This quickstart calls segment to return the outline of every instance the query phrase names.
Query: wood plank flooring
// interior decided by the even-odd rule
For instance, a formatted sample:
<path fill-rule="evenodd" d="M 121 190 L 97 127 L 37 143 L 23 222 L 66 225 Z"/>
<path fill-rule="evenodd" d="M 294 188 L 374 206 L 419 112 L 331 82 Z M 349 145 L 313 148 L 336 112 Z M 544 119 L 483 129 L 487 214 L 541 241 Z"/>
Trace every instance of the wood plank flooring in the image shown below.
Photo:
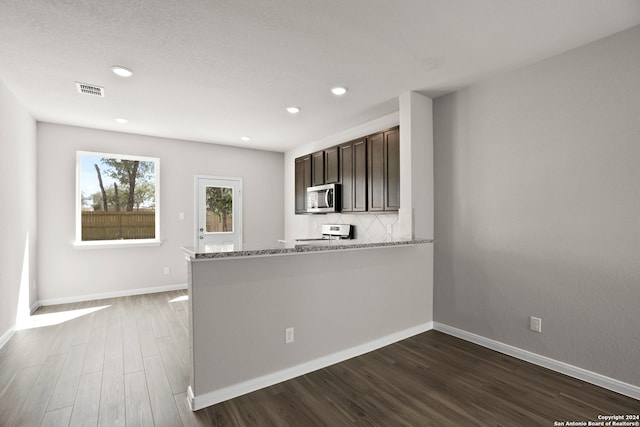
<path fill-rule="evenodd" d="M 195 412 L 189 410 L 186 398 L 189 364 L 187 301 L 175 299 L 186 294 L 186 290 L 40 308 L 36 315 L 51 315 L 94 307 L 105 307 L 92 313 L 56 325 L 19 331 L 0 351 L 0 426 L 252 426 L 553 426 L 555 421 L 598 421 L 598 415 L 640 414 L 640 402 L 435 331 L 431 331 L 325 369 Z"/>
<path fill-rule="evenodd" d="M 104 308 L 56 325 L 18 331 L 0 351 L 0 426 L 172 426 L 182 426 L 178 405 L 186 401 L 185 392 L 188 386 L 188 301 L 175 299 L 186 295 L 186 291 L 170 292 L 43 307 L 35 313 L 35 317 L 53 317 L 96 307 Z M 189 410 L 182 415 L 187 417 L 192 416 Z"/>

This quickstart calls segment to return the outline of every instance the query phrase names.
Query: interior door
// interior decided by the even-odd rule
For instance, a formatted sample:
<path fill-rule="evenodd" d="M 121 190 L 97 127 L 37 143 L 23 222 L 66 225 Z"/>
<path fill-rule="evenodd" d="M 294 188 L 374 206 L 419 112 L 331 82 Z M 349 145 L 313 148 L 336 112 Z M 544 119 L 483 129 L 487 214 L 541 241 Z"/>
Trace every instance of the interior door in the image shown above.
<path fill-rule="evenodd" d="M 226 251 L 241 250 L 242 246 L 242 178 L 225 178 L 196 176 L 196 219 L 195 246 L 201 251 Z"/>

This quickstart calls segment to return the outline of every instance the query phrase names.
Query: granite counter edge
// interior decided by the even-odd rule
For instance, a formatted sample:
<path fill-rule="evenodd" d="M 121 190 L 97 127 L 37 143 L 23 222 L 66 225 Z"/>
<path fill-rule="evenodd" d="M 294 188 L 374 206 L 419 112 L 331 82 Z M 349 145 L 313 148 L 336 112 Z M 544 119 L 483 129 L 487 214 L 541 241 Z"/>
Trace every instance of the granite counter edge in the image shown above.
<path fill-rule="evenodd" d="M 289 248 L 270 248 L 251 250 L 246 250 L 223 252 L 217 252 L 197 253 L 190 249 L 183 248 L 189 257 L 193 260 L 204 260 L 229 258 L 258 257 L 293 254 L 334 251 L 341 251 L 361 249 L 381 248 L 399 246 L 409 246 L 423 244 L 433 243 L 434 239 L 414 239 L 412 240 L 374 243 L 363 243 L 336 245 L 299 245 Z"/>

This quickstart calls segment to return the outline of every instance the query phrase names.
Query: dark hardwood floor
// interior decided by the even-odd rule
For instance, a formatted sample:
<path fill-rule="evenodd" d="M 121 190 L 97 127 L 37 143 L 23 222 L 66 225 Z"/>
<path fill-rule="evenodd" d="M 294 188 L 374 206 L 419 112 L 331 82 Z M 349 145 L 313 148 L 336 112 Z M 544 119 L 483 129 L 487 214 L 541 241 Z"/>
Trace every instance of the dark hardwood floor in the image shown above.
<path fill-rule="evenodd" d="M 435 331 L 428 332 L 356 358 L 196 412 L 190 412 L 186 400 L 189 356 L 186 290 L 40 308 L 34 318 L 61 316 L 96 307 L 104 307 L 58 324 L 18 331 L 0 351 L 0 426 L 278 426 L 554 426 L 554 421 L 598 421 L 598 415 L 640 414 L 640 402 Z"/>

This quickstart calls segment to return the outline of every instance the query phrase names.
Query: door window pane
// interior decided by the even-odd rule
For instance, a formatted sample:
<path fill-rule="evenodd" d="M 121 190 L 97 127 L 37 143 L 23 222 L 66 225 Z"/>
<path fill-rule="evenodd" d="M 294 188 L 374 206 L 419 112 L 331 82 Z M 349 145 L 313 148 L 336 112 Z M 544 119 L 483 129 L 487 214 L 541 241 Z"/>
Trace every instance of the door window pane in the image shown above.
<path fill-rule="evenodd" d="M 233 189 L 229 187 L 219 187 L 207 186 L 205 191 L 206 199 L 206 232 L 209 233 L 233 232 Z"/>

